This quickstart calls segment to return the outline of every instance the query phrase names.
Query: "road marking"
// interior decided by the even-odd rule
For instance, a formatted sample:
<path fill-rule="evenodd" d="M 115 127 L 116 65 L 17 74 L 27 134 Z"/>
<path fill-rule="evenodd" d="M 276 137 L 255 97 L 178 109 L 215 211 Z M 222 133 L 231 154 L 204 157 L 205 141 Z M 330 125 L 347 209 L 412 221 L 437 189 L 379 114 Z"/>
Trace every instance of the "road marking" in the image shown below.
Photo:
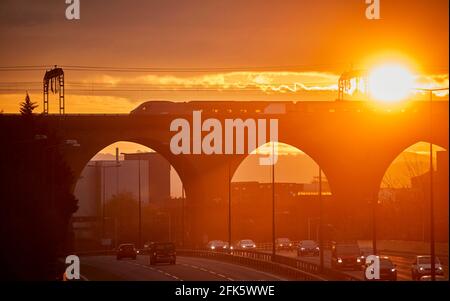
<path fill-rule="evenodd" d="M 253 268 L 250 267 L 237 264 L 235 264 L 227 262 L 219 261 L 221 265 L 236 266 L 238 265 L 241 269 L 245 269 L 254 272 L 274 278 L 280 281 L 287 281 L 287 279 L 274 274 L 272 274 Z M 226 279 L 230 281 L 236 281 L 235 279 L 229 278 L 222 274 L 218 273 L 217 272 L 217 276 Z M 183 265 L 193 267 L 195 268 L 196 266 L 195 265 L 180 263 Z M 215 261 L 212 259 L 204 259 L 206 260 Z M 266 280 L 262 280 L 260 281 L 264 281 Z M 324 278 L 321 279 L 325 280 Z"/>
<path fill-rule="evenodd" d="M 221 278 L 223 278 L 230 281 L 234 281 L 234 279 L 225 276 L 225 275 L 215 272 L 211 270 L 206 269 L 202 267 L 199 267 L 195 265 L 187 264 L 182 263 L 181 265 L 188 267 L 190 267 L 194 269 L 200 270 L 204 272 L 207 272 L 213 275 L 218 276 Z"/>
<path fill-rule="evenodd" d="M 138 263 L 126 262 L 130 264 L 131 264 L 148 269 L 153 270 L 151 271 L 156 271 L 160 273 L 165 275 L 166 276 L 170 277 L 176 280 L 182 281 L 184 280 L 182 280 L 176 276 L 159 269 L 148 266 L 143 264 Z"/>

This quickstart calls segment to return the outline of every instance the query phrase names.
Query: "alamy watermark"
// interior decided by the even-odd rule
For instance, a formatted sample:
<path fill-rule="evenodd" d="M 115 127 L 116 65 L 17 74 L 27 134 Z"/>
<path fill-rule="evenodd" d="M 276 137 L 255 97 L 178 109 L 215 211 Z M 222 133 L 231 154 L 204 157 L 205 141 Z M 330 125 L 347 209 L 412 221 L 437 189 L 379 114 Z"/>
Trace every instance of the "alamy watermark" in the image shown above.
<path fill-rule="evenodd" d="M 365 0 L 365 3 L 368 4 L 368 5 L 365 11 L 365 15 L 367 19 L 372 20 L 379 20 L 380 18 L 380 1 L 382 0 Z"/>
<path fill-rule="evenodd" d="M 65 262 L 68 266 L 67 266 L 64 274 L 64 278 L 67 280 L 79 280 L 80 278 L 80 260 L 78 256 L 76 255 L 69 255 L 68 257 L 67 255 Z"/>
<path fill-rule="evenodd" d="M 378 256 L 374 255 L 368 255 L 365 260 L 366 265 L 365 274 L 365 278 L 369 280 L 375 280 L 380 279 L 380 259 Z"/>
<path fill-rule="evenodd" d="M 79 20 L 80 18 L 80 0 L 65 0 L 65 2 L 68 6 L 66 7 L 65 14 L 66 19 L 71 20 Z"/>
<path fill-rule="evenodd" d="M 172 121 L 170 125 L 170 131 L 177 133 L 171 138 L 170 145 L 170 149 L 172 153 L 176 155 L 183 154 L 202 154 L 206 155 L 217 154 L 250 154 L 258 147 L 263 145 L 268 142 L 266 133 L 269 126 L 269 141 L 273 143 L 272 152 L 266 157 L 259 158 L 259 165 L 271 165 L 276 163 L 278 158 L 277 152 L 278 132 L 278 119 L 256 119 L 249 118 L 245 120 L 241 119 L 224 119 L 224 126 L 219 119 L 211 118 L 202 121 L 201 116 L 201 111 L 193 111 L 192 126 L 187 119 L 179 118 Z M 245 137 L 247 137 L 247 148 L 245 151 Z"/>
<path fill-rule="evenodd" d="M 65 2 L 68 6 L 66 7 L 65 14 L 66 19 L 71 20 L 79 20 L 80 18 L 80 0 L 65 0 Z M 366 18 L 370 20 L 376 20 L 380 19 L 380 1 L 382 0 L 364 0 L 365 2 L 368 6 L 366 7 L 365 14 Z"/>

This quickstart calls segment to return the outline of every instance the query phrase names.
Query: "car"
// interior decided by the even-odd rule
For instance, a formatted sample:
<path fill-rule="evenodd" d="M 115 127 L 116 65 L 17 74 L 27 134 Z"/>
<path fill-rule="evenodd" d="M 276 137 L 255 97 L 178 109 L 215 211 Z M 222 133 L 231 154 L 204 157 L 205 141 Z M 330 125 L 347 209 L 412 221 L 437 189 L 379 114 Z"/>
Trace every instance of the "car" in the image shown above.
<path fill-rule="evenodd" d="M 278 250 L 292 250 L 293 248 L 293 244 L 289 238 L 277 238 L 275 242 L 277 251 Z"/>
<path fill-rule="evenodd" d="M 228 250 L 228 246 L 229 246 L 228 242 L 225 242 L 221 240 L 212 240 L 214 241 L 209 241 L 206 247 L 208 250 L 217 251 L 223 251 Z"/>
<path fill-rule="evenodd" d="M 150 265 L 154 265 L 158 263 L 164 263 L 175 264 L 176 262 L 176 251 L 175 244 L 171 242 L 153 242 L 149 244 L 147 252 L 149 255 L 149 259 Z"/>
<path fill-rule="evenodd" d="M 299 257 L 304 256 L 309 254 L 314 256 L 318 256 L 320 252 L 320 250 L 319 246 L 316 241 L 310 240 L 302 240 L 298 243 L 297 250 L 297 256 Z"/>
<path fill-rule="evenodd" d="M 116 256 L 117 260 L 120 260 L 124 258 L 130 258 L 136 260 L 137 256 L 137 251 L 134 244 L 130 243 L 127 243 L 119 245 Z"/>
<path fill-rule="evenodd" d="M 377 279 L 369 279 L 366 277 L 366 273 L 364 273 L 364 276 L 365 280 L 381 280 L 396 281 L 397 279 L 397 270 L 396 265 L 392 262 L 390 258 L 386 256 L 379 256 L 380 264 L 379 278 Z M 370 266 L 368 265 L 367 264 L 366 269 Z"/>
<path fill-rule="evenodd" d="M 331 260 L 331 267 L 334 269 L 342 269 L 349 268 L 353 270 L 361 270 L 365 262 L 365 258 L 359 247 L 358 243 L 349 243 L 345 242 L 343 243 L 336 243 L 332 245 Z"/>
<path fill-rule="evenodd" d="M 417 256 L 416 256 L 413 262 L 411 267 L 411 271 L 412 279 L 415 280 L 419 280 L 422 276 L 427 275 L 431 275 L 431 256 L 429 255 L 419 255 Z M 438 257 L 435 257 L 435 274 L 437 275 L 441 275 L 441 277 L 444 273 L 443 268 Z"/>
<path fill-rule="evenodd" d="M 237 241 L 235 245 L 235 249 L 242 249 L 246 250 L 251 249 L 256 249 L 256 245 L 253 240 L 249 239 L 245 239 Z"/>

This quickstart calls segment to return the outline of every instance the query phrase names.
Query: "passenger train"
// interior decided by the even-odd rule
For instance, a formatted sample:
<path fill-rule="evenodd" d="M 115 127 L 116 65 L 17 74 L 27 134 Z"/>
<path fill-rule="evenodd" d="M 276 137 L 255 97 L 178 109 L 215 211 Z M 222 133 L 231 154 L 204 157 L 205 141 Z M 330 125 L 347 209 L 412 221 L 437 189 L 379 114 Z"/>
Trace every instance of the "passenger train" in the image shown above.
<path fill-rule="evenodd" d="M 136 115 L 175 115 L 192 114 L 193 111 L 201 111 L 205 113 L 215 114 L 213 113 L 222 114 L 232 113 L 235 114 L 285 114 L 288 106 L 295 104 L 291 102 L 276 102 L 254 101 L 244 101 L 240 102 L 234 101 L 195 101 L 183 102 L 161 101 L 148 101 L 141 104 L 135 109 L 131 111 L 131 114 Z"/>

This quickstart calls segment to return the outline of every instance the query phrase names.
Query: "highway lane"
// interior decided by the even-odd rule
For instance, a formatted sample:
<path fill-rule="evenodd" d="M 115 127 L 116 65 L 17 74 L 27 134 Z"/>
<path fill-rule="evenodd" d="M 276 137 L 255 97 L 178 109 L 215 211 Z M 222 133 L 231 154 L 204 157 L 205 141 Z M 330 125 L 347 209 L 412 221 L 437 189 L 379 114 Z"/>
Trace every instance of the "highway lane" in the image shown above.
<path fill-rule="evenodd" d="M 411 264 L 414 258 L 414 255 L 399 255 L 385 254 L 382 252 L 381 254 L 389 257 L 396 266 L 397 270 L 397 280 L 404 281 L 411 281 Z M 290 257 L 298 258 L 301 260 L 309 262 L 316 264 L 320 264 L 320 260 L 318 256 L 309 256 L 297 257 L 296 251 L 291 251 L 279 250 L 277 254 Z M 359 271 L 343 270 L 343 272 L 347 274 L 362 280 L 364 279 L 364 270 Z M 329 250 L 325 250 L 324 255 L 324 266 L 330 268 L 331 266 L 331 253 Z M 448 265 L 444 265 L 444 274 L 448 280 Z M 363 249 L 364 255 L 370 254 L 371 250 L 367 250 Z"/>
<path fill-rule="evenodd" d="M 160 264 L 153 266 L 148 265 L 148 256 L 140 255 L 137 260 L 125 260 L 117 261 L 114 256 L 103 256 L 81 257 L 81 272 L 83 276 L 90 280 L 162 280 L 173 281 L 188 280 L 211 281 L 218 280 L 222 281 L 247 280 L 288 280 L 281 277 L 256 270 L 251 268 L 230 263 L 216 260 L 201 258 L 178 256 L 176 265 Z M 389 255 L 392 261 L 396 264 L 398 273 L 398 280 L 406 281 L 411 279 L 411 273 L 410 268 L 413 256 L 411 255 Z M 364 275 L 362 270 L 358 271 L 343 270 L 343 272 L 363 281 Z M 319 256 L 306 256 L 299 259 L 316 264 L 319 264 Z M 296 251 L 278 251 L 277 254 L 290 257 L 297 257 Z M 330 252 L 326 250 L 324 258 L 325 266 L 330 268 Z M 445 265 L 445 274 L 448 280 L 448 265 Z"/>
<path fill-rule="evenodd" d="M 126 281 L 130 280 L 167 281 L 220 281 L 259 280 L 276 281 L 287 280 L 281 277 L 239 265 L 208 259 L 178 256 L 176 265 L 161 264 L 150 266 L 148 260 L 148 256 L 140 255 L 136 260 L 126 259 L 118 261 L 114 256 L 88 256 L 80 258 L 81 266 L 81 273 L 86 279 L 91 281 L 102 280 L 111 280 Z"/>

